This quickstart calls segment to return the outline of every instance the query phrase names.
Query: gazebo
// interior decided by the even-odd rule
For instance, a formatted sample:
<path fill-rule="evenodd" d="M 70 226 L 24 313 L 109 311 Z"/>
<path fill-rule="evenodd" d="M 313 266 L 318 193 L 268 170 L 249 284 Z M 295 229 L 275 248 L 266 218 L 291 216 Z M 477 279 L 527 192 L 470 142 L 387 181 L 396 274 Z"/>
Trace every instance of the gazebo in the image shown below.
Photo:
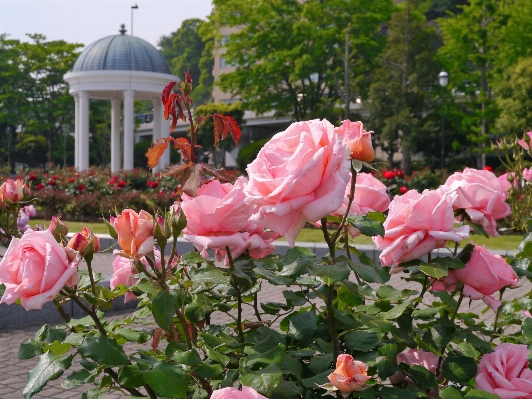
<path fill-rule="evenodd" d="M 85 48 L 76 61 L 71 72 L 64 75 L 64 80 L 70 85 L 70 93 L 75 98 L 75 167 L 79 170 L 89 169 L 89 98 L 111 100 L 111 169 L 114 173 L 122 168 L 126 170 L 133 169 L 134 149 L 134 99 L 152 100 L 153 106 L 153 141 L 169 135 L 169 124 L 164 119 L 164 110 L 161 103 L 162 90 L 171 81 L 176 81 L 177 77 L 171 74 L 167 62 L 156 48 L 142 39 L 125 34 L 125 26 L 121 25 L 120 34 L 105 37 L 94 42 Z M 170 163 L 169 150 L 168 148 L 154 171 L 162 169 Z M 121 132 L 121 118 L 120 113 L 123 100 L 123 147 L 120 142 Z M 121 146 L 123 150 L 123 164 L 121 160 Z"/>

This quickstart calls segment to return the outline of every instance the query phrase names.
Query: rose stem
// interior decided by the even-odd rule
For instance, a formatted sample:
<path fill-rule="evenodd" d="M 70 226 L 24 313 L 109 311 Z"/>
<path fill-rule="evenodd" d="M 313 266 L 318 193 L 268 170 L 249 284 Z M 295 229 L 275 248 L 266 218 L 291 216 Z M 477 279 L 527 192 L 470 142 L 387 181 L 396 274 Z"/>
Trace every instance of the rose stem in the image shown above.
<path fill-rule="evenodd" d="M 237 301 L 238 305 L 237 314 L 237 329 L 241 342 L 244 342 L 244 336 L 242 328 L 242 299 L 241 292 L 238 286 L 238 282 L 234 278 L 232 275 L 231 281 L 232 285 L 235 289 L 237 293 Z M 225 246 L 226 254 L 230 264 L 230 268 L 234 270 L 235 266 L 234 265 L 234 260 L 233 260 L 229 246 Z"/>
<path fill-rule="evenodd" d="M 350 193 L 348 199 L 348 205 L 346 211 L 346 212 L 343 217 L 340 225 L 338 229 L 332 239 L 333 244 L 334 242 L 335 244 L 341 231 L 346 222 L 352 204 L 354 200 L 354 195 L 356 186 L 356 182 L 357 172 L 356 170 L 351 163 L 351 182 Z"/>
<path fill-rule="evenodd" d="M 453 323 L 456 317 L 460 306 L 464 297 L 463 291 L 463 287 L 461 291 L 460 289 L 460 294 L 456 307 L 453 312 L 450 322 Z M 439 375 L 439 373 L 442 363 L 443 360 L 443 356 L 445 352 L 445 346 L 441 351 L 441 356 L 439 357 L 437 369 L 435 376 Z"/>
<path fill-rule="evenodd" d="M 493 333 L 494 333 L 491 338 L 490 341 L 491 343 L 495 337 L 496 330 L 500 312 L 500 307 L 501 309 L 502 304 L 497 308 L 494 322 Z M 504 288 L 500 290 L 499 301 L 503 301 L 502 300 L 503 293 L 505 288 Z"/>
<path fill-rule="evenodd" d="M 90 281 L 91 285 L 91 290 L 94 297 L 96 299 L 95 281 L 94 280 L 92 268 L 91 264 L 92 262 L 92 256 L 88 257 L 86 257 L 86 261 L 89 274 Z M 92 304 L 92 311 L 95 312 L 95 306 L 96 305 Z"/>

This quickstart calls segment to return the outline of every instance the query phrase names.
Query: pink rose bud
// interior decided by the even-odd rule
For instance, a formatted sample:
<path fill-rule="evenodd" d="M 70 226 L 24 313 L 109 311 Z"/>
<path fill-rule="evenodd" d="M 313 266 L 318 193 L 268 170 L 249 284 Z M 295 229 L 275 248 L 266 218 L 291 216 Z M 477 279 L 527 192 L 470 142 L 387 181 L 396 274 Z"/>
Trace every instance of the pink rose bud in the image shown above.
<path fill-rule="evenodd" d="M 49 230 L 41 231 L 27 230 L 21 239 L 13 238 L 4 256 L 0 262 L 0 284 L 4 284 L 6 289 L 0 300 L 0 303 L 11 304 L 20 299 L 22 305 L 26 310 L 35 309 L 41 309 L 44 303 L 52 301 L 65 285 L 74 286 L 80 281 L 76 270 L 82 258 L 77 254 L 70 258 L 67 253 L 69 249 L 59 245 Z"/>
<path fill-rule="evenodd" d="M 155 226 L 155 222 L 153 218 L 150 214 L 143 210 L 138 213 L 131 209 L 127 209 L 115 218 L 112 218 L 110 222 L 115 230 L 118 237 L 118 242 L 120 246 L 127 255 L 133 257 L 138 255 L 142 256 L 153 250 L 155 242 L 154 236 Z"/>
<path fill-rule="evenodd" d="M 187 220 L 179 202 L 173 204 L 170 210 L 172 219 L 171 225 L 172 229 L 172 235 L 176 238 L 187 225 Z"/>
<path fill-rule="evenodd" d="M 59 218 L 55 216 L 52 216 L 52 219 L 48 229 L 52 234 L 55 237 L 56 241 L 61 242 L 61 241 L 68 233 L 68 226 Z"/>
<path fill-rule="evenodd" d="M 10 203 L 14 203 L 18 202 L 22 200 L 29 195 L 29 186 L 23 181 L 19 179 L 15 180 L 8 178 L 0 187 L 0 201 L 5 204 Z"/>
<path fill-rule="evenodd" d="M 67 245 L 70 248 L 79 252 L 83 257 L 92 255 L 100 250 L 100 244 L 99 239 L 92 231 L 85 227 L 84 226 L 81 233 L 77 233 L 72 237 Z"/>
<path fill-rule="evenodd" d="M 347 354 L 343 354 L 338 356 L 335 370 L 328 377 L 329 381 L 339 390 L 343 393 L 349 393 L 358 389 L 372 377 L 367 376 L 368 366 L 363 362 L 354 360 L 352 356 Z"/>
<path fill-rule="evenodd" d="M 264 396 L 260 394 L 252 388 L 246 386 L 242 386 L 242 391 L 239 391 L 237 388 L 231 387 L 214 390 L 212 394 L 211 399 L 269 399 Z"/>
<path fill-rule="evenodd" d="M 527 358 L 530 353 L 526 345 L 504 343 L 499 345 L 495 348 L 494 352 L 483 355 L 478 365 L 475 381 L 476 388 L 486 391 L 495 395 L 502 399 L 532 398 L 532 370 L 529 369 L 529 362 Z"/>
<path fill-rule="evenodd" d="M 365 131 L 363 128 L 363 123 L 359 121 L 355 122 L 351 122 L 350 120 L 343 120 L 342 126 L 335 128 L 335 132 L 339 134 L 342 138 L 343 143 L 349 148 L 351 159 L 355 159 L 367 162 L 373 162 L 375 155 L 372 144 L 371 135 L 374 131 Z"/>
<path fill-rule="evenodd" d="M 530 150 L 530 146 L 529 145 L 532 140 L 532 130 L 531 132 L 527 132 L 528 138 L 526 137 L 523 139 L 518 140 L 518 144 L 523 148 L 528 151 Z"/>

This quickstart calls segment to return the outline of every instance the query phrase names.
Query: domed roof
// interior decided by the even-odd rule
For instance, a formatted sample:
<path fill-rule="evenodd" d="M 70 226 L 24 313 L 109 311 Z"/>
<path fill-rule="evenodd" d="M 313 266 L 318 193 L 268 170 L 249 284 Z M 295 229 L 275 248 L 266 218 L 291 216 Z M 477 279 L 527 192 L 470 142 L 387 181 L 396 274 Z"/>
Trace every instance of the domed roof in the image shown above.
<path fill-rule="evenodd" d="M 154 46 L 142 39 L 125 34 L 124 24 L 122 25 L 121 34 L 109 36 L 96 41 L 85 48 L 76 61 L 73 67 L 73 72 L 86 71 L 112 70 L 137 71 L 155 72 L 169 74 L 171 73 L 168 64 L 162 55 Z"/>

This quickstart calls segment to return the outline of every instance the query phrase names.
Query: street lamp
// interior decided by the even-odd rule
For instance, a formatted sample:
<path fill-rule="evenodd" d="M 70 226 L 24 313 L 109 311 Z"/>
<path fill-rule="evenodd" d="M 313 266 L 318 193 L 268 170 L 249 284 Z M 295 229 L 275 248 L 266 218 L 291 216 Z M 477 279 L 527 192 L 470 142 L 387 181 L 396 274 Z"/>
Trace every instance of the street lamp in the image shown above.
<path fill-rule="evenodd" d="M 134 9 L 138 9 L 138 5 L 136 4 L 133 6 L 131 6 L 131 36 L 133 36 L 133 11 Z"/>
<path fill-rule="evenodd" d="M 439 78 L 439 83 L 442 88 L 442 107 L 441 138 L 441 170 L 443 175 L 444 163 L 444 152 L 445 154 L 444 147 L 445 142 L 444 127 L 444 117 L 445 95 L 445 88 L 448 83 L 448 73 L 442 70 L 438 76 Z"/>

